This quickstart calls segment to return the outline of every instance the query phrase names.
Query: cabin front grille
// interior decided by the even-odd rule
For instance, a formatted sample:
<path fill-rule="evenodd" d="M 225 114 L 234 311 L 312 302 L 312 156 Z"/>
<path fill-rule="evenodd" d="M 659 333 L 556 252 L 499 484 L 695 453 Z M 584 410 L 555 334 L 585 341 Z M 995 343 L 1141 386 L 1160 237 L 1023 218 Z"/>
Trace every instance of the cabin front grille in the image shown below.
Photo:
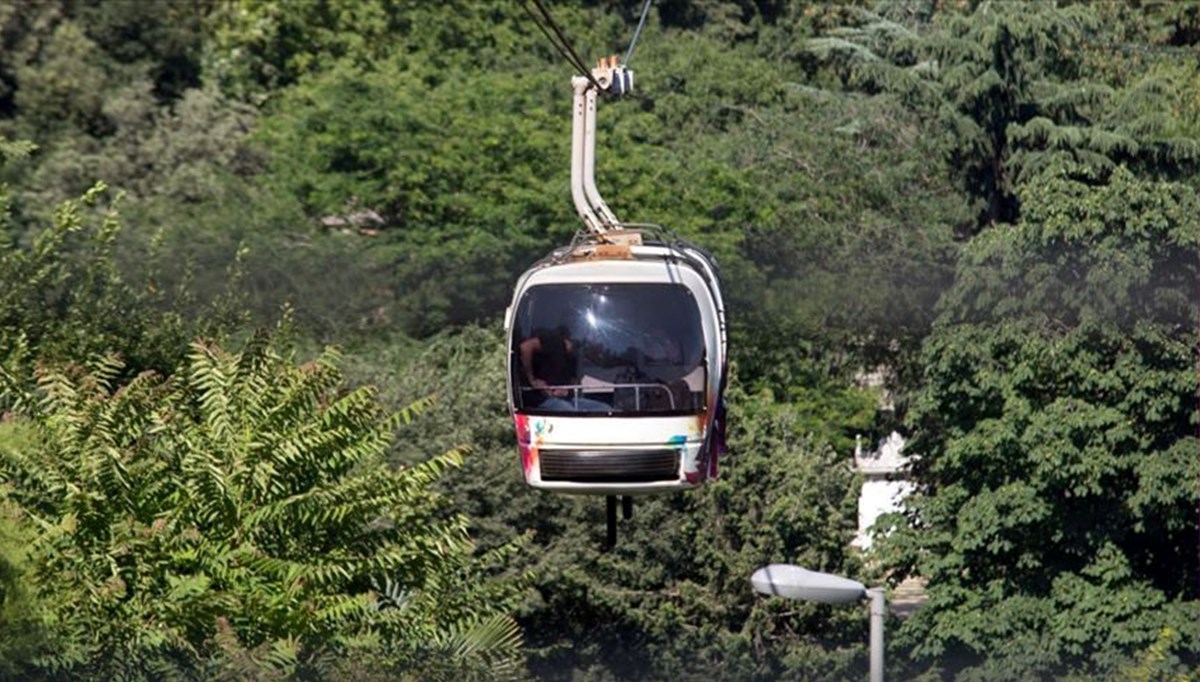
<path fill-rule="evenodd" d="M 679 479 L 680 452 L 674 449 L 638 450 L 543 450 L 539 454 L 542 480 L 596 483 L 609 483 L 671 481 Z"/>

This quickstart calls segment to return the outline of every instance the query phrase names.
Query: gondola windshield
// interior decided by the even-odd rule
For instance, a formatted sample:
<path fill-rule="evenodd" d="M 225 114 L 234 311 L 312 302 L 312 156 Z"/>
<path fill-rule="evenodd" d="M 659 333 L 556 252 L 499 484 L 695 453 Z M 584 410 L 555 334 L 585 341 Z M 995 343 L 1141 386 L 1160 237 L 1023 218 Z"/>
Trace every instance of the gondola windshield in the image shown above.
<path fill-rule="evenodd" d="M 696 301 L 687 287 L 676 283 L 613 283 L 605 284 L 548 284 L 531 287 L 519 302 L 514 321 L 513 402 L 518 411 L 536 414 L 606 414 L 667 416 L 698 413 L 705 408 L 706 369 L 703 331 Z"/>

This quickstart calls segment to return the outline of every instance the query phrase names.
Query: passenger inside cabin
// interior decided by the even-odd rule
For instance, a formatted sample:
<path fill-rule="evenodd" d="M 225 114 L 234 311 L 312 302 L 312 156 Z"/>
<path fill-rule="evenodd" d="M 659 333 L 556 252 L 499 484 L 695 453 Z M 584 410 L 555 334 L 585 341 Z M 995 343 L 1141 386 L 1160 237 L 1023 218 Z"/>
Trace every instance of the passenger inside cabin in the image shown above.
<path fill-rule="evenodd" d="M 575 342 L 571 339 L 568 328 L 563 324 L 552 329 L 538 328 L 519 344 L 522 377 L 526 386 L 537 390 L 542 398 L 537 408 L 554 411 L 607 411 L 611 409 L 611 405 L 580 395 L 578 360 Z"/>

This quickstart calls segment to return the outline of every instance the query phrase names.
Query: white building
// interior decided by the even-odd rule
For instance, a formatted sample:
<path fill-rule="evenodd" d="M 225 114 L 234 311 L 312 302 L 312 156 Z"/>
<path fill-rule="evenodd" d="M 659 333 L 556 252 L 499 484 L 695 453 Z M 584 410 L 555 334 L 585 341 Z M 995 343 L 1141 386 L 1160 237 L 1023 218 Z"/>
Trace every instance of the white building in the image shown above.
<path fill-rule="evenodd" d="M 857 440 L 854 456 L 855 467 L 863 476 L 863 483 L 858 504 L 858 530 L 853 545 L 865 550 L 871 546 L 871 540 L 868 530 L 882 514 L 900 510 L 901 500 L 912 491 L 913 487 L 904 470 L 907 458 L 903 453 L 905 438 L 894 431 L 869 449 L 865 448 L 861 436 Z"/>

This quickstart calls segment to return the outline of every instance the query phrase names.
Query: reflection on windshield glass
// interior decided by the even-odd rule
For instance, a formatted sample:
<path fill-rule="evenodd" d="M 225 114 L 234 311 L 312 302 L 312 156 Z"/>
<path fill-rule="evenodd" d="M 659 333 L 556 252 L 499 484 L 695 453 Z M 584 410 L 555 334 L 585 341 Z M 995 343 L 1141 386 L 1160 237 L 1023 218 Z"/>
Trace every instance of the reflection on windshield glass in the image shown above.
<path fill-rule="evenodd" d="M 640 284 L 544 285 L 531 288 L 519 302 L 515 320 L 514 398 L 519 409 L 546 412 L 696 413 L 704 408 L 705 358 L 699 310 L 690 291 L 681 284 Z"/>

